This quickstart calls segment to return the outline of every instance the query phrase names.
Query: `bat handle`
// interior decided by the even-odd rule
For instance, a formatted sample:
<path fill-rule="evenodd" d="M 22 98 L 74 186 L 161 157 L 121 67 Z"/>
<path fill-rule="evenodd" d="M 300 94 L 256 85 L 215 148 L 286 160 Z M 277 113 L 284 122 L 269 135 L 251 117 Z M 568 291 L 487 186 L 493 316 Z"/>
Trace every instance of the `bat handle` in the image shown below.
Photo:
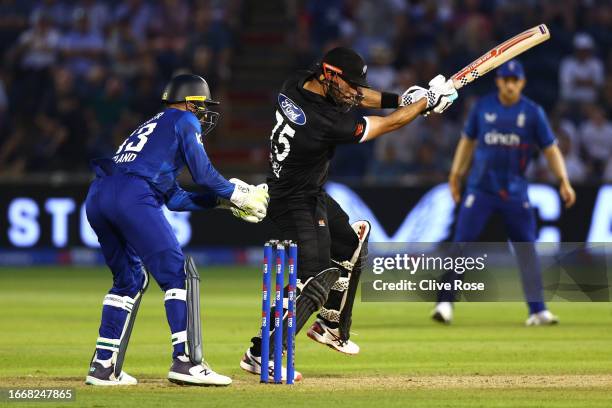
<path fill-rule="evenodd" d="M 464 86 L 464 84 L 459 80 L 454 77 L 452 77 L 453 83 L 455 89 L 458 90 Z"/>

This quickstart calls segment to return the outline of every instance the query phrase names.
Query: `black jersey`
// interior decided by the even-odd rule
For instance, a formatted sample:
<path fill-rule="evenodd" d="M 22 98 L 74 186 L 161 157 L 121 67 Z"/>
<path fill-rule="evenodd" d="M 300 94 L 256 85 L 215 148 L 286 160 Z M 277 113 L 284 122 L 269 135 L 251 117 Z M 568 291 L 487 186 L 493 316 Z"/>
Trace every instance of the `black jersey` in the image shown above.
<path fill-rule="evenodd" d="M 336 144 L 357 143 L 364 139 L 368 131 L 368 125 L 366 117 L 359 117 L 350 112 L 344 112 L 326 98 L 303 88 L 304 83 L 313 76 L 313 72 L 298 72 L 284 83 L 278 96 L 275 107 L 276 124 L 271 134 L 269 159 L 270 165 L 267 180 L 271 199 L 287 197 L 298 198 L 319 194 L 327 178 L 329 163 L 333 156 Z"/>

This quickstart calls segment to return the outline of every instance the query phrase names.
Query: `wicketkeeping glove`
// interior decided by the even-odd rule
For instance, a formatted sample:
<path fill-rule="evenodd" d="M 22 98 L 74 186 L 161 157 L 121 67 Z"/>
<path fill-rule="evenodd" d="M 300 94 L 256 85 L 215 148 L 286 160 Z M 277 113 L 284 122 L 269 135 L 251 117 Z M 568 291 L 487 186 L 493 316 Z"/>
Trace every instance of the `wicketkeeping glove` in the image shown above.
<path fill-rule="evenodd" d="M 257 223 L 263 220 L 264 216 L 252 214 L 244 210 L 240 209 L 233 204 L 227 199 L 218 198 L 217 202 L 217 206 L 214 208 L 221 209 L 225 209 L 230 211 L 236 217 L 250 223 Z"/>
<path fill-rule="evenodd" d="M 233 178 L 233 179 L 228 180 L 235 185 L 235 189 L 229 201 L 239 209 L 243 211 L 247 216 L 251 215 L 256 217 L 261 220 L 266 216 L 268 203 L 269 203 L 269 195 L 267 191 L 267 185 L 263 184 L 258 186 L 249 185 L 241 180 Z M 248 221 L 247 219 L 234 213 L 235 215 Z"/>

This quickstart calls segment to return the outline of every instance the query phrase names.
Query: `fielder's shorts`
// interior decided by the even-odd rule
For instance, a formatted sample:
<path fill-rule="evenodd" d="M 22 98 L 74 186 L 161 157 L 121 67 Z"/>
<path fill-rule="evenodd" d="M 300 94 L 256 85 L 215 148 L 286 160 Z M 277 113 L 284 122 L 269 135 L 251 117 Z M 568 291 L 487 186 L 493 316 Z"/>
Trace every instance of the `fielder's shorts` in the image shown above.
<path fill-rule="evenodd" d="M 508 237 L 512 242 L 534 242 L 536 238 L 536 222 L 534 210 L 527 199 L 519 198 L 503 198 L 497 195 L 479 191 L 467 191 L 462 200 L 457 220 L 453 242 L 472 242 L 477 240 L 484 228 L 491 215 L 496 212 L 502 215 Z"/>

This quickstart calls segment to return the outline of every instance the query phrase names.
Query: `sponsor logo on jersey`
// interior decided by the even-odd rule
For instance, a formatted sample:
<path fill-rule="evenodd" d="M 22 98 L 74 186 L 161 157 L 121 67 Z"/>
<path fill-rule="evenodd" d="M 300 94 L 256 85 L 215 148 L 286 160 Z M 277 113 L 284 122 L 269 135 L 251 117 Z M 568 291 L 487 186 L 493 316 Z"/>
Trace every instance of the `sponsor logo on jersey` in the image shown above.
<path fill-rule="evenodd" d="M 519 146 L 521 142 L 520 138 L 521 137 L 514 133 L 502 133 L 495 131 L 489 131 L 484 136 L 484 140 L 487 145 L 498 145 L 514 147 Z"/>
<path fill-rule="evenodd" d="M 487 123 L 493 123 L 496 121 L 497 115 L 496 113 L 484 113 L 484 118 Z"/>
<path fill-rule="evenodd" d="M 474 194 L 469 194 L 466 198 L 464 204 L 466 208 L 470 208 L 473 206 L 475 199 L 475 198 Z"/>
<path fill-rule="evenodd" d="M 202 134 L 197 132 L 195 134 L 197 142 L 203 146 L 203 143 Z"/>
<path fill-rule="evenodd" d="M 278 162 L 274 161 L 273 163 L 272 161 L 272 170 L 276 178 L 280 178 L 280 173 L 282 169 L 282 164 L 281 166 Z"/>
<path fill-rule="evenodd" d="M 304 112 L 300 107 L 284 94 L 280 93 L 278 96 L 278 102 L 286 117 L 292 122 L 298 125 L 304 125 L 306 122 L 306 116 Z"/>
<path fill-rule="evenodd" d="M 525 125 L 526 120 L 526 116 L 522 111 L 517 117 L 516 125 L 521 128 L 523 128 Z"/>
<path fill-rule="evenodd" d="M 362 123 L 358 123 L 356 127 L 356 129 L 354 135 L 357 136 L 361 136 L 363 134 L 364 130 L 364 125 Z"/>

